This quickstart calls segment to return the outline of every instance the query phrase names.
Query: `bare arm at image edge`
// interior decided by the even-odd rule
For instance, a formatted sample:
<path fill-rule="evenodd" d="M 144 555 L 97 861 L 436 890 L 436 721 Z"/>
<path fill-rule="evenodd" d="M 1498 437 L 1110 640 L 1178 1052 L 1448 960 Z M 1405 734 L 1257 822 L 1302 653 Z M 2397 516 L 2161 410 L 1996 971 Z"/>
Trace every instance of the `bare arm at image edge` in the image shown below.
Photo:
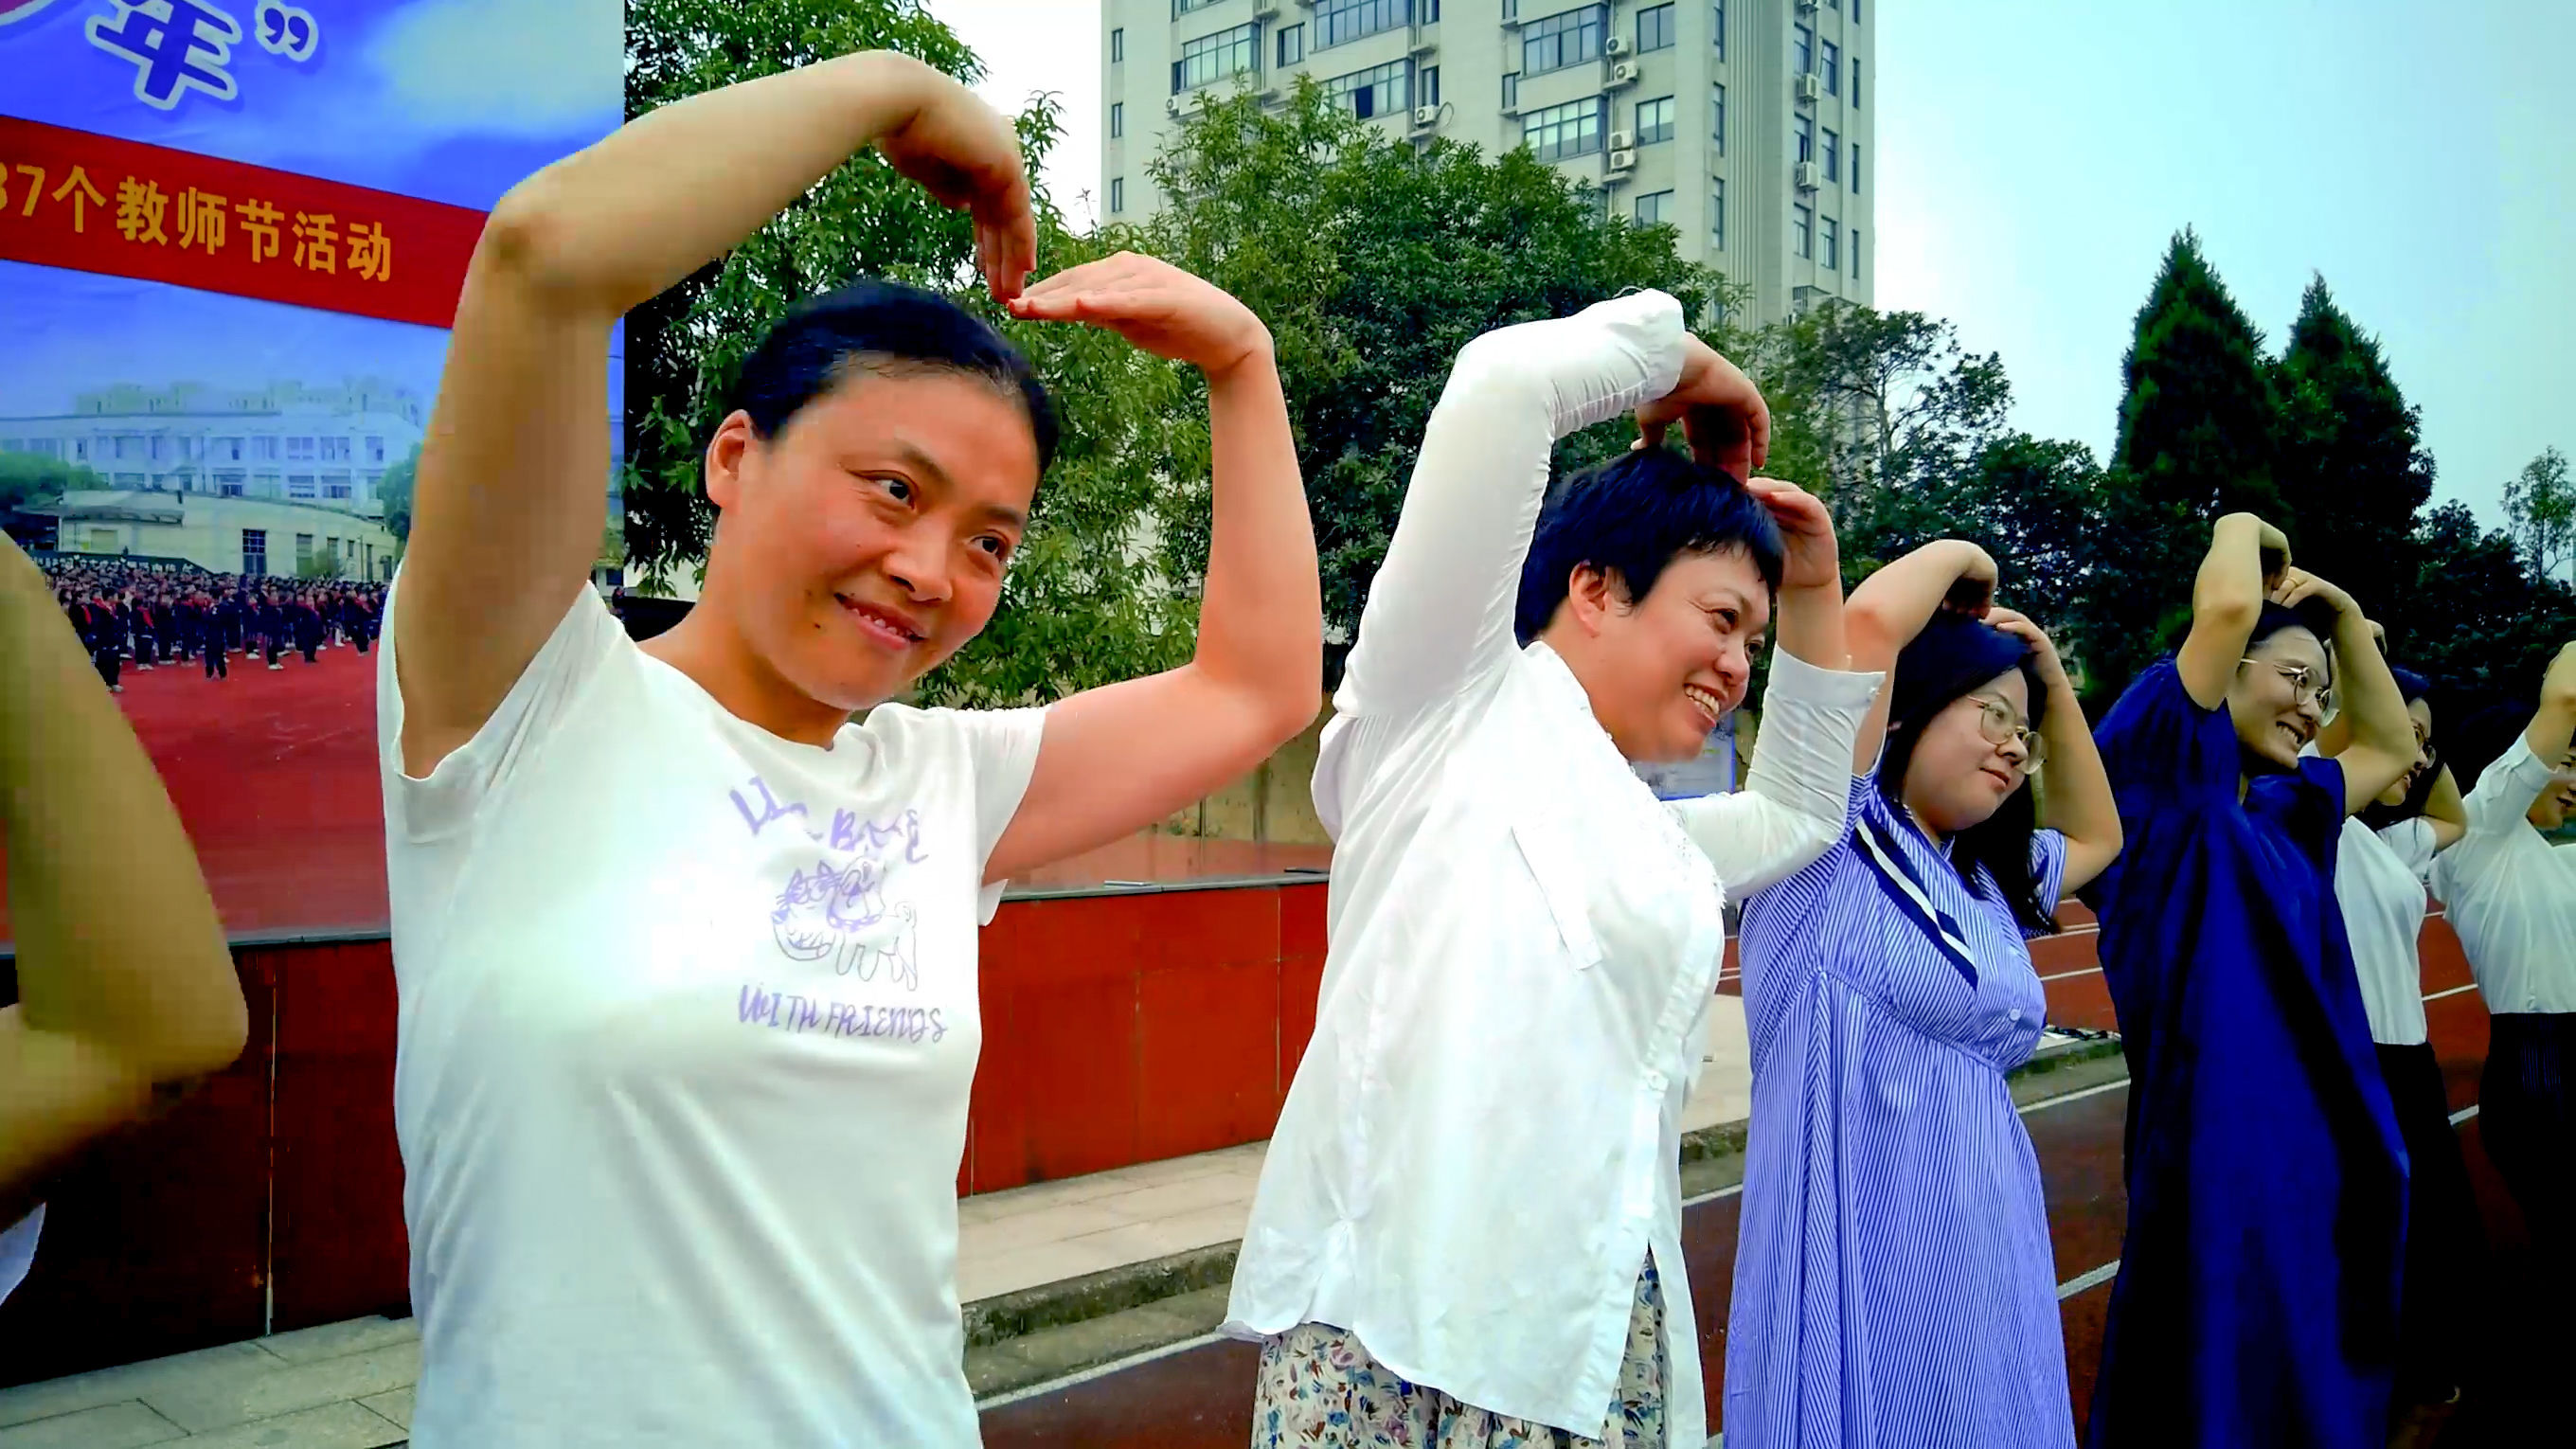
<path fill-rule="evenodd" d="M 16 938 L 19 1003 L 0 1012 L 0 1228 L 15 1223 L 32 1207 L 37 1181 L 86 1143 L 145 1115 L 156 1095 L 222 1069 L 240 1055 L 247 1033 L 245 1002 L 200 866 L 153 765 L 75 637 L 42 574 L 14 544 L 0 538 L 0 830 L 7 844 L 9 898 Z M 138 885 L 150 896 L 150 910 L 134 908 Z"/>

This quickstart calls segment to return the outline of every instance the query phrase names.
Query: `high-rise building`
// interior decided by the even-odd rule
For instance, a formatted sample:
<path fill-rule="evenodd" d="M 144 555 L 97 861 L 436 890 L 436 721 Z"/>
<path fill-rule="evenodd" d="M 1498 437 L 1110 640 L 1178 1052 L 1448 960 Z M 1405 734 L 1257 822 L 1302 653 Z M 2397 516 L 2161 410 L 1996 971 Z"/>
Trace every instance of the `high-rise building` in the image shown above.
<path fill-rule="evenodd" d="M 1560 0 L 1104 0 L 1102 212 L 1109 221 L 1141 219 L 1160 203 L 1146 168 L 1170 128 L 1205 98 L 1248 86 L 1275 102 L 1310 74 L 1342 105 L 1404 139 L 1455 138 L 1494 154 L 1524 144 L 1568 175 L 1601 188 L 1604 205 L 1637 221 L 1675 226 L 1681 252 L 1753 288 L 1753 322 L 1771 321 L 1820 296 L 1870 302 L 1874 274 L 1875 54 L 1870 39 L 1876 0 L 1625 0 L 1569 5 Z"/>

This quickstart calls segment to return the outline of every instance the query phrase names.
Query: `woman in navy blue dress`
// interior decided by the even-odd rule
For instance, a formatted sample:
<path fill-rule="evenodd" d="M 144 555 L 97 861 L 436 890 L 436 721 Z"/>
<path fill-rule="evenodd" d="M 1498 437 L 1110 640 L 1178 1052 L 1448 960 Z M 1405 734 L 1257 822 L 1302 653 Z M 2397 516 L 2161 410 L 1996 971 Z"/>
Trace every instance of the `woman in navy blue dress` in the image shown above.
<path fill-rule="evenodd" d="M 2416 757 L 2411 721 L 2359 608 L 2335 586 L 2289 566 L 2286 539 L 2249 513 L 2221 518 L 2195 584 L 2191 633 L 2176 656 L 2153 665 L 2122 697 L 2095 734 L 2121 808 L 2125 852 L 2090 893 L 2101 918 L 2101 955 L 2131 1071 L 2127 1157 L 2128 1225 L 2087 1432 L 2091 1446 L 2381 1446 L 2387 1431 L 2407 1169 L 2332 883 L 2343 820 L 2396 782 Z M 2354 740 L 2338 759 L 2299 757 L 2339 697 Z"/>

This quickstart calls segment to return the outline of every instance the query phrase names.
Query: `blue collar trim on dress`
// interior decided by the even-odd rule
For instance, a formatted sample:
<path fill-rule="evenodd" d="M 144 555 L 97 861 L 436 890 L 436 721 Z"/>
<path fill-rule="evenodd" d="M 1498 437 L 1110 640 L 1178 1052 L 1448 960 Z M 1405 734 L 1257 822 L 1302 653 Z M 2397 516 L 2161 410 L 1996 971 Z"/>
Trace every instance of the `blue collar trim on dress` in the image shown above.
<path fill-rule="evenodd" d="M 1880 822 L 1864 812 L 1855 823 L 1853 834 L 1854 849 L 1899 912 L 1918 926 L 1974 989 L 1979 979 L 1973 956 L 1958 923 L 1936 904 L 1927 885 L 1916 873 L 1900 840 Z"/>

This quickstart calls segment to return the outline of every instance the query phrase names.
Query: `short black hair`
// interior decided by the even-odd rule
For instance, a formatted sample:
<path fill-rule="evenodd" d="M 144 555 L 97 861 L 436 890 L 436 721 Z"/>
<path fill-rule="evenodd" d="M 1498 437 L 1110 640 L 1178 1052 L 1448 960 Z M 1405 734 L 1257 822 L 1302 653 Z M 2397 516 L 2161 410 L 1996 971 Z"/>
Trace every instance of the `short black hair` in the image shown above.
<path fill-rule="evenodd" d="M 2256 625 L 2247 639 L 2246 647 L 2249 652 L 2275 634 L 2294 627 L 2304 629 L 2313 634 L 2327 651 L 2329 668 L 2333 666 L 2334 630 L 2334 611 L 2320 599 L 2308 599 L 2295 606 L 2287 606 L 2268 600 L 2262 604 Z"/>
<path fill-rule="evenodd" d="M 1025 356 L 992 326 L 953 301 L 922 290 L 879 279 L 864 279 L 796 304 L 769 331 L 746 358 L 726 400 L 726 414 L 744 411 L 758 437 L 773 438 L 801 411 L 856 370 L 890 374 L 950 372 L 983 379 L 1020 404 L 1031 427 L 1041 475 L 1052 462 L 1060 430 L 1052 403 Z"/>
<path fill-rule="evenodd" d="M 1785 544 L 1768 510 L 1729 473 L 1704 466 L 1672 450 L 1650 446 L 1562 480 L 1544 504 L 1522 572 L 1515 617 L 1517 637 L 1524 646 L 1543 632 L 1567 596 L 1572 570 L 1585 564 L 1619 575 L 1633 602 L 1643 602 L 1664 569 L 1678 556 L 1743 550 L 1774 594 L 1782 578 Z"/>

